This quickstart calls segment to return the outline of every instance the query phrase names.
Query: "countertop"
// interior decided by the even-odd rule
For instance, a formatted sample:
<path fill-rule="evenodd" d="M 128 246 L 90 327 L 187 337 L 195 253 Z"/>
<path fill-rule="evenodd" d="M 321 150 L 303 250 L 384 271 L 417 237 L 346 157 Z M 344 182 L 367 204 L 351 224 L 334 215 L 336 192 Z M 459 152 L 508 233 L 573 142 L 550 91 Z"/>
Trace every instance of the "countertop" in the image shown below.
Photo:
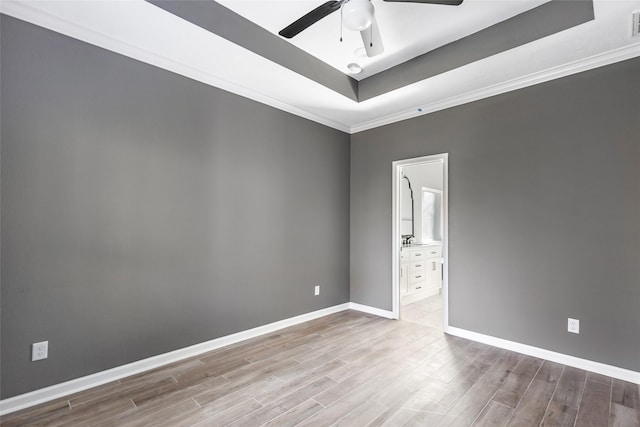
<path fill-rule="evenodd" d="M 407 245 L 403 245 L 401 246 L 401 250 L 407 250 L 423 248 L 427 247 L 442 246 L 442 243 L 437 243 L 433 242 L 435 243 L 414 243 Z"/>

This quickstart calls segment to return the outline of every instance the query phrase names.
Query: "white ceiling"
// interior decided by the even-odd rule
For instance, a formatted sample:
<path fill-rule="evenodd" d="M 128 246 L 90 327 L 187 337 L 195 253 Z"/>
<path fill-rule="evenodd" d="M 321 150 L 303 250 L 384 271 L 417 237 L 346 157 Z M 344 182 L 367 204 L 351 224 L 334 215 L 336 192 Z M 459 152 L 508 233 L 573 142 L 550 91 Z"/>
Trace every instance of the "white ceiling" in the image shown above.
<path fill-rule="evenodd" d="M 595 20 L 508 51 L 498 54 L 359 103 L 345 97 L 313 81 L 171 14 L 143 0 L 55 0 L 27 1 L 1 0 L 0 5 L 1 12 L 229 91 L 347 132 L 356 132 L 556 78 L 640 55 L 640 38 L 631 38 L 631 16 L 633 11 L 640 10 L 640 0 L 594 0 Z M 405 25 L 392 29 L 381 13 L 387 5 L 376 3 L 382 34 L 389 57 L 370 67 L 384 67 L 401 60 L 402 55 L 415 56 L 414 48 L 402 48 L 402 32 Z M 468 0 L 470 7 L 489 8 L 496 14 L 514 13 L 517 7 L 532 7 L 530 0 Z M 279 17 L 286 25 L 308 10 L 309 1 L 294 2 L 298 11 L 288 10 L 288 16 Z M 458 27 L 449 34 L 429 29 L 429 37 L 442 37 L 431 41 L 435 47 L 448 37 L 464 34 Z M 316 41 L 310 40 L 307 49 L 323 49 L 324 35 L 319 26 Z M 280 29 L 280 23 L 265 18 L 264 24 Z M 345 61 L 337 54 L 332 54 L 325 61 Z M 448 20 L 443 19 L 440 28 L 449 31 Z M 396 58 L 392 58 L 396 44 L 402 53 Z M 389 8 L 401 8 L 407 5 L 389 4 Z M 419 28 L 412 31 L 416 38 L 420 36 Z M 431 9 L 431 6 L 413 5 L 422 8 Z"/>
<path fill-rule="evenodd" d="M 371 58 L 357 57 L 353 52 L 364 45 L 359 32 L 343 29 L 343 42 L 340 42 L 340 11 L 333 13 L 289 40 L 292 44 L 318 58 L 342 72 L 358 80 L 362 79 L 471 34 L 540 5 L 550 0 L 464 0 L 460 6 L 452 6 L 409 3 L 398 3 L 372 0 L 385 51 L 381 54 Z M 219 0 L 218 2 L 276 35 L 286 26 L 323 3 L 326 0 Z M 363 67 L 363 71 L 356 75 L 348 73 L 347 64 L 355 62 Z"/>

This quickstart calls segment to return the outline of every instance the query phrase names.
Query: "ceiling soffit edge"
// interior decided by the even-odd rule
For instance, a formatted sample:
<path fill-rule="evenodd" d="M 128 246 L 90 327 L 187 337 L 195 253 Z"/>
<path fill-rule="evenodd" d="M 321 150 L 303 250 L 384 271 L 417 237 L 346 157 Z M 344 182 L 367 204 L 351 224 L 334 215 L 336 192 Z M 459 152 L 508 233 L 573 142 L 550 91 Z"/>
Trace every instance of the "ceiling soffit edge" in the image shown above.
<path fill-rule="evenodd" d="M 491 97 L 565 77 L 616 63 L 640 57 L 640 43 L 629 45 L 545 70 L 500 83 L 431 103 L 422 104 L 418 107 L 391 114 L 368 121 L 359 123 L 351 126 L 349 133 L 353 134 L 421 116 Z"/>
<path fill-rule="evenodd" d="M 590 21 L 594 19 L 593 0 L 553 0 L 465 37 L 361 80 L 357 81 L 215 1 L 145 0 L 150 3 L 305 77 L 357 102 L 361 102 L 491 56 L 517 47 Z"/>
<path fill-rule="evenodd" d="M 364 101 L 414 83 L 526 44 L 590 21 L 595 18 L 592 0 L 579 0 L 573 1 L 553 0 L 463 38 L 416 57 L 408 61 L 359 81 L 358 92 L 360 102 Z"/>
<path fill-rule="evenodd" d="M 161 0 L 145 0 L 164 10 L 271 61 L 308 78 L 354 101 L 358 101 L 357 86 L 357 81 L 315 57 L 302 50 L 213 0 L 205 1 Z"/>

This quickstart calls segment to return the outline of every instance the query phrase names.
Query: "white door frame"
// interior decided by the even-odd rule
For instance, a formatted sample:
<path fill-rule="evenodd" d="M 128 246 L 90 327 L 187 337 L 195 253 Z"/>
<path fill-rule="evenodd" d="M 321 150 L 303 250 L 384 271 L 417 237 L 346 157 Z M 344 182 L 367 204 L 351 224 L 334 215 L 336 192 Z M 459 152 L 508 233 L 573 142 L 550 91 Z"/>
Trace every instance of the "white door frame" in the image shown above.
<path fill-rule="evenodd" d="M 443 231 L 443 244 L 442 249 L 443 267 L 443 284 L 442 288 L 443 308 L 444 317 L 443 322 L 443 329 L 446 331 L 449 325 L 448 300 L 448 153 L 432 155 L 396 161 L 392 162 L 392 311 L 394 319 L 399 319 L 400 313 L 399 265 L 400 245 L 400 199 L 400 195 L 401 171 L 403 167 L 419 165 L 431 163 L 442 163 L 443 167 L 443 184 L 442 203 L 443 217 L 442 221 Z"/>

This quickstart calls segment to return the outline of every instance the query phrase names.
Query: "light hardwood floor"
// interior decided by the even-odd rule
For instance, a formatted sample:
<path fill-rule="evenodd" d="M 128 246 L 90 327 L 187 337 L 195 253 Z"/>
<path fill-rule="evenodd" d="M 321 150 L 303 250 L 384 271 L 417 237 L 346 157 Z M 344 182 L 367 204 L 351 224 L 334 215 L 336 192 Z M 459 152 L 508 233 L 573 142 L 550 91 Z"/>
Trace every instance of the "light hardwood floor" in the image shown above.
<path fill-rule="evenodd" d="M 353 311 L 345 311 L 128 378 L 4 417 L 2 426 L 262 426 L 405 426 L 536 426 L 640 426 L 640 389 L 637 385 L 442 334 L 441 330 L 411 321 L 392 321 Z"/>

